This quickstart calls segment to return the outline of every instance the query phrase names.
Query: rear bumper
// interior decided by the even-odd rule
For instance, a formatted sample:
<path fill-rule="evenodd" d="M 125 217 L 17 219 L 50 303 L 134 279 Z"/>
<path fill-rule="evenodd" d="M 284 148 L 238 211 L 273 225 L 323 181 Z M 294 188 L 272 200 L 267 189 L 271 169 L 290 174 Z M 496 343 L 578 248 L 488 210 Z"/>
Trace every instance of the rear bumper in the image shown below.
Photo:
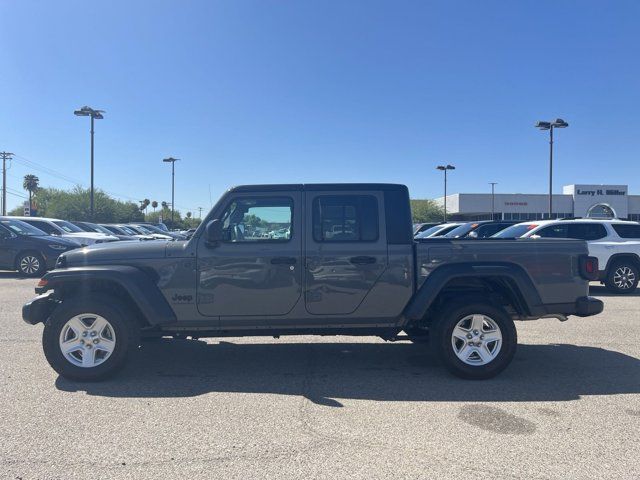
<path fill-rule="evenodd" d="M 49 291 L 34 298 L 22 306 L 22 317 L 25 322 L 32 325 L 46 321 L 46 320 L 56 304 L 56 303 L 52 296 L 53 291 Z"/>
<path fill-rule="evenodd" d="M 575 305 L 575 313 L 577 316 L 584 317 L 590 316 L 598 314 L 602 312 L 604 307 L 604 303 L 600 300 L 590 296 L 587 296 L 578 298 Z"/>

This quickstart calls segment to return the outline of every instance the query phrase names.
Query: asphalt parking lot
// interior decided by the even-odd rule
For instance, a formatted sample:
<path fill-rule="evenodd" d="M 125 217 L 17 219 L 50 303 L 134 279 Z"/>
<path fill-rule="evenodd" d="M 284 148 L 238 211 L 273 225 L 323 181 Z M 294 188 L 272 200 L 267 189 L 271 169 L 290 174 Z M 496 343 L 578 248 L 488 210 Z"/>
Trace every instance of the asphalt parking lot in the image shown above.
<path fill-rule="evenodd" d="M 44 359 L 40 344 L 41 325 L 31 327 L 20 319 L 20 306 L 33 295 L 34 281 L 0 271 L 0 478 L 23 479 L 119 478 L 457 478 L 640 478 L 640 296 L 611 297 L 600 287 L 592 287 L 592 293 L 605 299 L 605 312 L 597 317 L 518 323 L 520 346 L 513 364 L 498 378 L 480 382 L 462 381 L 447 374 L 420 345 L 386 343 L 376 338 L 323 337 L 255 338 L 197 341 L 164 341 L 145 343 L 133 363 L 114 379 L 99 384 L 73 383 L 57 376 Z"/>

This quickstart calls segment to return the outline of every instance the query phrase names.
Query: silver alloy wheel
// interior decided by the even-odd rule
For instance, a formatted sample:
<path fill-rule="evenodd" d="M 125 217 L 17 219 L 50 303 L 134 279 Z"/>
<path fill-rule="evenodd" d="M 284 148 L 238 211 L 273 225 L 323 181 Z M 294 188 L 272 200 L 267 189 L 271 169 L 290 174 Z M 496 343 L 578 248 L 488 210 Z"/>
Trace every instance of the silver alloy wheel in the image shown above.
<path fill-rule="evenodd" d="M 627 266 L 619 266 L 614 272 L 613 281 L 616 287 L 622 290 L 626 290 L 632 287 L 636 279 L 635 274 L 632 269 Z"/>
<path fill-rule="evenodd" d="M 91 368 L 99 365 L 108 359 L 114 350 L 116 343 L 115 331 L 110 323 L 104 318 L 98 315 L 90 313 L 85 313 L 74 316 L 64 325 L 61 331 L 59 341 L 60 350 L 66 360 L 78 367 Z"/>
<path fill-rule="evenodd" d="M 19 267 L 22 272 L 29 275 L 37 272 L 40 268 L 40 262 L 38 258 L 34 256 L 30 255 L 26 255 L 21 259 Z"/>
<path fill-rule="evenodd" d="M 455 354 L 461 361 L 469 365 L 478 366 L 485 365 L 494 360 L 501 350 L 502 344 L 502 336 L 501 331 L 497 323 L 491 318 L 482 314 L 472 314 L 465 317 L 458 321 L 452 332 L 451 342 Z"/>

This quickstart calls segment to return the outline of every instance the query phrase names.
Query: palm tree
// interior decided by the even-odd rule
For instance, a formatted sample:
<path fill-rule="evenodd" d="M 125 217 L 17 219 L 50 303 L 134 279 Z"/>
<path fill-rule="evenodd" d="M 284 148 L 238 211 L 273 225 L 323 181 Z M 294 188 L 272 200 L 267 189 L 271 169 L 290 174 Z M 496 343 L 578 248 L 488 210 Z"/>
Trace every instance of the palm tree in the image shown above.
<path fill-rule="evenodd" d="M 154 200 L 154 201 L 151 202 L 151 205 L 153 209 L 153 210 L 155 214 L 155 211 L 158 206 L 158 202 Z"/>
<path fill-rule="evenodd" d="M 29 207 L 31 210 L 32 204 L 32 197 L 39 188 L 39 178 L 35 175 L 29 174 L 24 176 L 23 188 L 29 192 Z"/>
<path fill-rule="evenodd" d="M 161 204 L 163 210 L 166 209 L 168 209 L 168 203 L 166 201 L 162 201 Z"/>
<path fill-rule="evenodd" d="M 186 216 L 189 220 L 192 216 L 192 211 L 191 213 L 190 211 L 186 213 Z"/>
<path fill-rule="evenodd" d="M 146 211 L 149 204 L 151 203 L 149 199 L 145 199 L 141 201 L 139 201 L 140 205 L 139 210 L 140 208 L 140 211 L 145 213 L 146 216 Z"/>

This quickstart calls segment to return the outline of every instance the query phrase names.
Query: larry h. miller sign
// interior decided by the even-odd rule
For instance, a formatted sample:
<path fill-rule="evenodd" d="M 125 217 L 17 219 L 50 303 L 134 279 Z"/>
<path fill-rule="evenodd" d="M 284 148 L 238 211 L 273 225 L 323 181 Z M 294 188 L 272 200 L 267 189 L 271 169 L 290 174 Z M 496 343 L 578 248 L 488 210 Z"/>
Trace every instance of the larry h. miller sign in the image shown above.
<path fill-rule="evenodd" d="M 603 206 L 611 209 L 618 218 L 626 218 L 628 214 L 628 202 L 627 198 L 628 190 L 628 185 L 569 185 L 564 187 L 563 193 L 572 195 L 574 203 L 574 215 L 580 217 L 587 217 L 592 210 Z"/>

